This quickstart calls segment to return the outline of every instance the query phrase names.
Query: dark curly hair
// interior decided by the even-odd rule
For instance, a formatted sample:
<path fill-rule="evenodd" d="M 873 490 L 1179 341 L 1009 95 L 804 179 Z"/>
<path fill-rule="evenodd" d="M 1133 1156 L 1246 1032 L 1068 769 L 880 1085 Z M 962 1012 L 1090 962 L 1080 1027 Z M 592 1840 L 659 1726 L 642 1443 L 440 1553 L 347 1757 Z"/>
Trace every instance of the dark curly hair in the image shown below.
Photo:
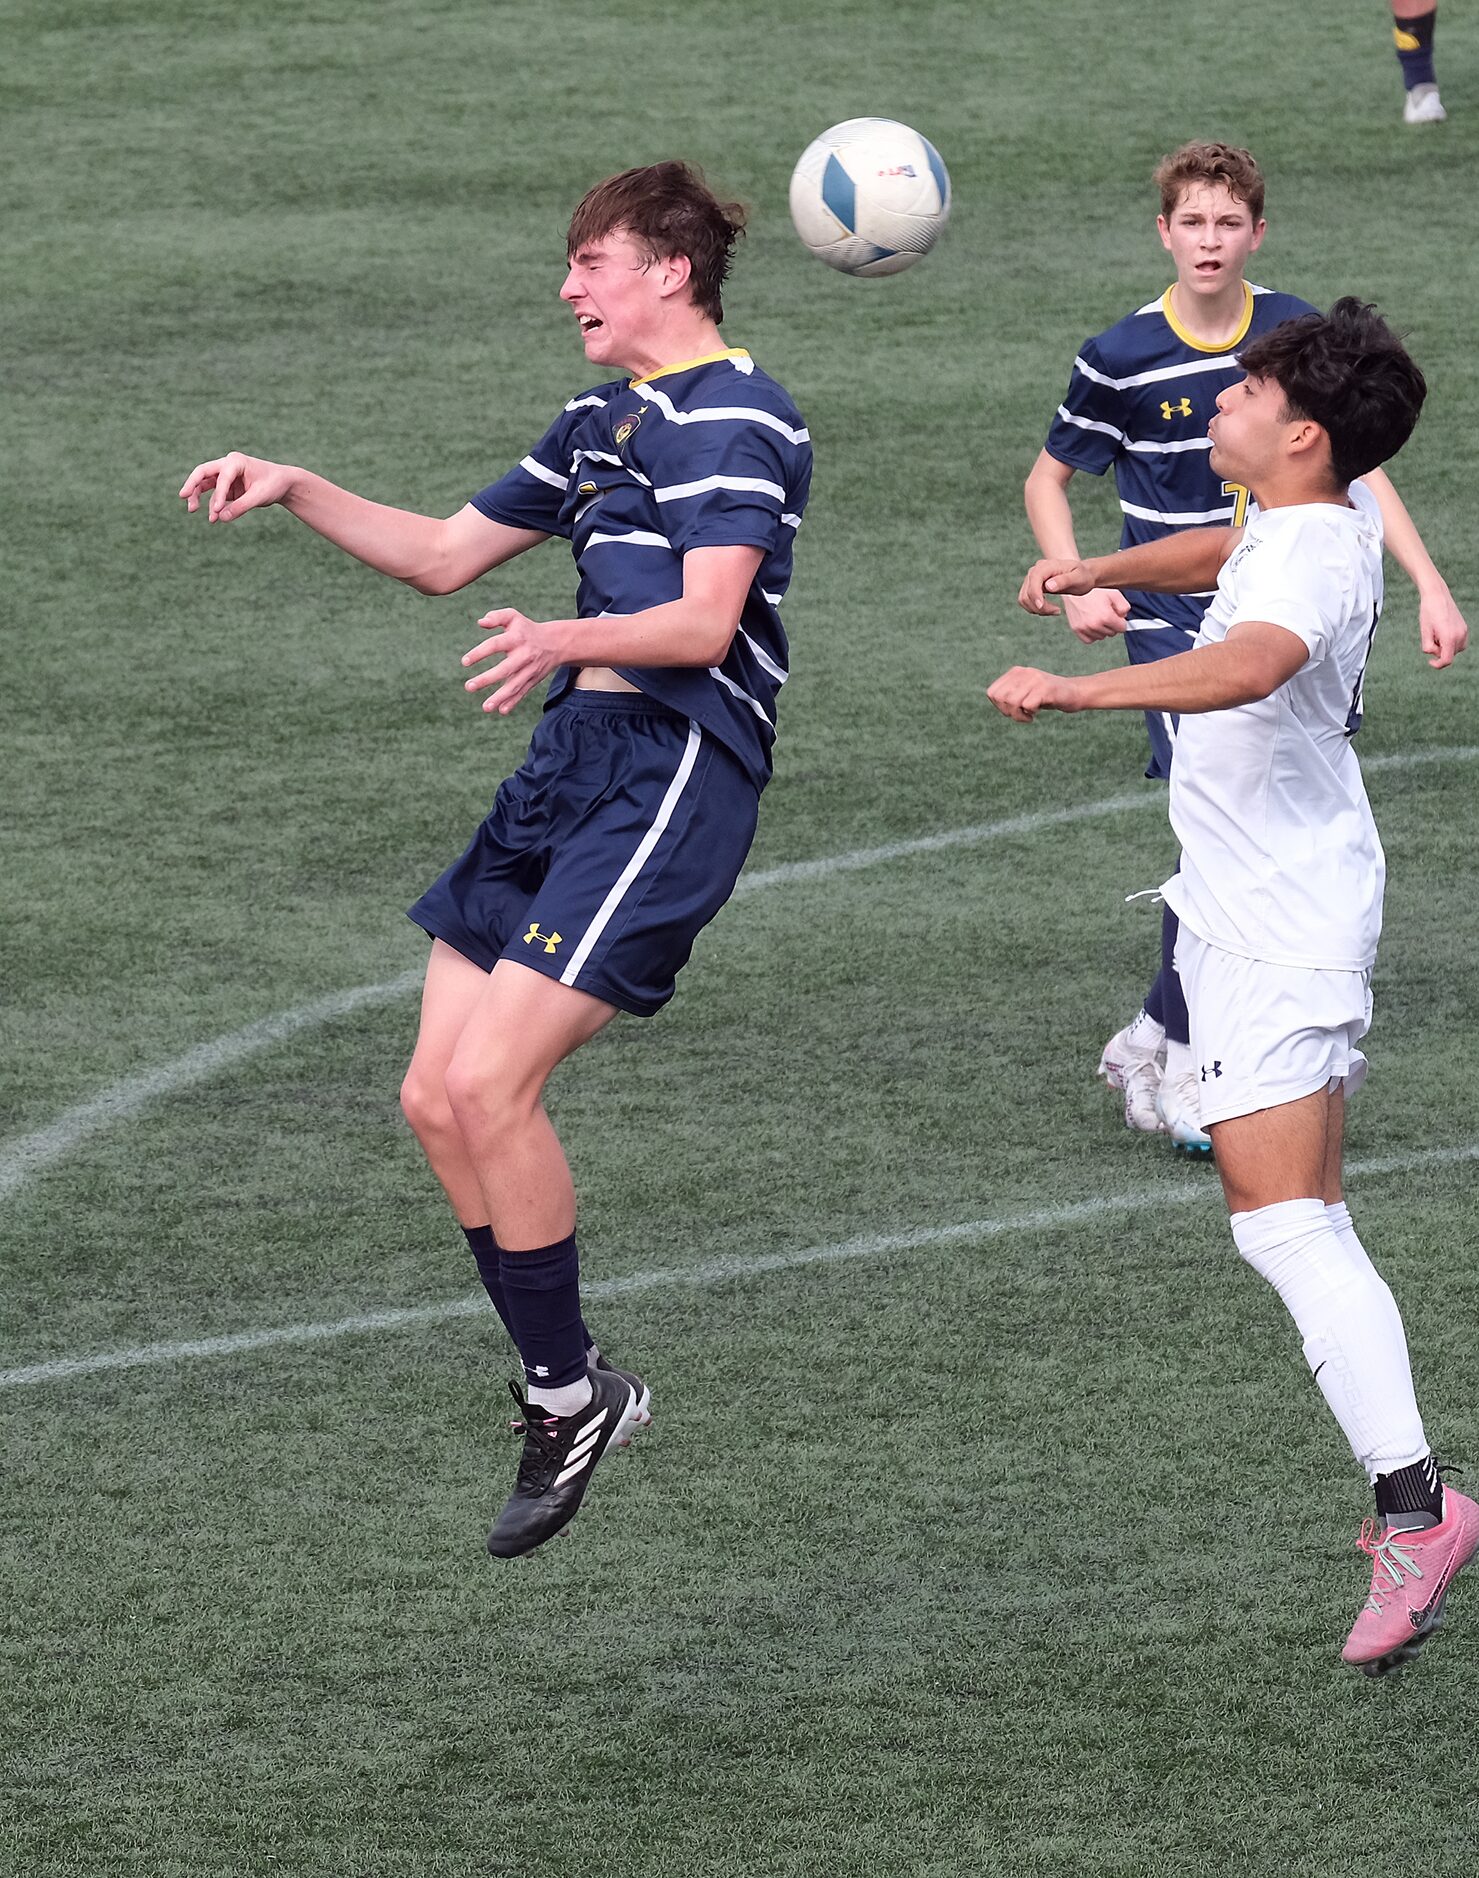
<path fill-rule="evenodd" d="M 1310 313 L 1281 323 L 1242 348 L 1238 362 L 1249 376 L 1276 382 L 1283 393 L 1288 419 L 1310 419 L 1325 429 L 1330 441 L 1333 476 L 1341 487 L 1393 457 L 1411 436 L 1426 396 L 1426 380 L 1401 340 L 1372 305 L 1344 296 L 1326 314 Z"/>

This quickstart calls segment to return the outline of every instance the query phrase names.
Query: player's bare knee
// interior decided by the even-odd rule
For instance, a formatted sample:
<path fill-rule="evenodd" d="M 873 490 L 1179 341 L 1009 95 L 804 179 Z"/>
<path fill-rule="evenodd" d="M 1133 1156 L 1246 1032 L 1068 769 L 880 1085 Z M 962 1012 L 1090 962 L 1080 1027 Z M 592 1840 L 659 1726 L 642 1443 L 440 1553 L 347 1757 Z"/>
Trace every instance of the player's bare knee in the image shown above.
<path fill-rule="evenodd" d="M 439 1077 L 429 1076 L 413 1063 L 405 1075 L 400 1090 L 400 1104 L 405 1118 L 418 1139 L 425 1140 L 452 1129 L 456 1126 L 446 1091 Z"/>
<path fill-rule="evenodd" d="M 510 1098 L 509 1083 L 498 1064 L 468 1056 L 454 1056 L 445 1073 L 444 1094 L 455 1122 L 466 1136 L 470 1130 L 479 1134 L 498 1133 L 516 1124 L 518 1117 L 517 1106 Z"/>

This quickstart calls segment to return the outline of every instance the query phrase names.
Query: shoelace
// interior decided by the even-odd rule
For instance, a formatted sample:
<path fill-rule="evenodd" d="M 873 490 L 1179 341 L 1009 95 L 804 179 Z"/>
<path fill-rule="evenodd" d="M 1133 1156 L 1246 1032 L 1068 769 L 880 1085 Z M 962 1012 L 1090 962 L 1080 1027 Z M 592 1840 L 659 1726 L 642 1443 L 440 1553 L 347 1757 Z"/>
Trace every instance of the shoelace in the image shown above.
<path fill-rule="evenodd" d="M 1359 1548 L 1373 1559 L 1373 1580 L 1365 1608 L 1380 1616 L 1384 1608 L 1379 1598 L 1393 1595 L 1404 1584 L 1406 1576 L 1421 1581 L 1423 1573 L 1409 1549 L 1405 1549 L 1401 1541 L 1405 1539 L 1410 1543 L 1411 1534 L 1383 1533 L 1377 1519 L 1369 1518 L 1364 1521 L 1358 1541 Z M 1378 1572 L 1386 1575 L 1387 1583 L 1378 1583 Z"/>
<path fill-rule="evenodd" d="M 509 1422 L 510 1432 L 524 1437 L 524 1447 L 517 1474 L 517 1485 L 539 1490 L 550 1473 L 551 1465 L 558 1457 L 558 1439 L 554 1432 L 557 1425 L 557 1418 L 538 1418 L 526 1415 Z M 527 1407 L 518 1394 L 516 1385 L 510 1383 L 510 1391 L 521 1408 Z"/>

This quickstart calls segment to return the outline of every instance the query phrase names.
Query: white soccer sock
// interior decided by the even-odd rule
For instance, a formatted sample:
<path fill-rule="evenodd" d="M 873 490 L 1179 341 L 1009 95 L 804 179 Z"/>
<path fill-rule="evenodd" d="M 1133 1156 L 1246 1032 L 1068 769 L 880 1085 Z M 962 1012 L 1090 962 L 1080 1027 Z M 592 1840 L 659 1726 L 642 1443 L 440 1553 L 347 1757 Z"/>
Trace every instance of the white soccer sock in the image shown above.
<path fill-rule="evenodd" d="M 1195 1067 L 1190 1044 L 1178 1043 L 1168 1038 L 1165 1046 L 1166 1054 L 1165 1073 L 1168 1081 L 1194 1074 Z"/>
<path fill-rule="evenodd" d="M 534 1386 L 528 1387 L 526 1398 L 531 1407 L 543 1408 L 552 1416 L 565 1417 L 579 1413 L 592 1399 L 593 1389 L 586 1375 L 569 1384 L 553 1388 Z"/>
<path fill-rule="evenodd" d="M 1142 1007 L 1128 1028 L 1128 1038 L 1136 1047 L 1159 1052 L 1165 1041 L 1165 1027 Z"/>
<path fill-rule="evenodd" d="M 1231 1225 L 1240 1254 L 1276 1288 L 1301 1333 L 1305 1357 L 1330 1408 L 1371 1481 L 1423 1458 L 1429 1451 L 1415 1399 L 1402 1320 L 1394 1298 L 1357 1239 L 1344 1206 L 1328 1209 L 1321 1199 L 1303 1198 L 1232 1215 Z"/>

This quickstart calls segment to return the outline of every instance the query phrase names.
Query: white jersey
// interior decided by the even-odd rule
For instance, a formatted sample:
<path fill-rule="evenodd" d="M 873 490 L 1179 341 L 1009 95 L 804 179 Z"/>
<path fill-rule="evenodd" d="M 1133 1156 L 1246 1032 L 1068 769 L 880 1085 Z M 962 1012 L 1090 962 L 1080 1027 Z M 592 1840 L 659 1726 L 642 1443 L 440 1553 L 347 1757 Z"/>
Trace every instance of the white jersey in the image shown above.
<path fill-rule="evenodd" d="M 1332 503 L 1284 507 L 1256 514 L 1224 567 L 1195 645 L 1219 644 L 1239 621 L 1268 621 L 1295 634 L 1310 649 L 1308 662 L 1269 697 L 1247 705 L 1181 717 L 1170 783 L 1170 818 L 1183 850 L 1179 872 L 1162 888 L 1166 901 L 1190 930 L 1214 947 L 1252 959 L 1317 969 L 1363 971 L 1374 961 L 1380 927 L 1386 865 L 1350 737 L 1359 723 L 1363 676 L 1382 602 L 1382 529 L 1374 497 L 1360 482 L 1350 487 L 1351 506 Z"/>

